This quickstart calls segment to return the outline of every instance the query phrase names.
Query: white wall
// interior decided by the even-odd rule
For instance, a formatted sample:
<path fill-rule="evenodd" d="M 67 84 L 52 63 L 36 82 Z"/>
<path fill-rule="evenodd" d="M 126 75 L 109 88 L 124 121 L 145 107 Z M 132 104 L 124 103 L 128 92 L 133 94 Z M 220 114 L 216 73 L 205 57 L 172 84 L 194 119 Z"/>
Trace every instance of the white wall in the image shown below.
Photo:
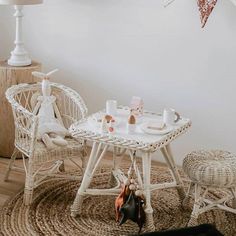
<path fill-rule="evenodd" d="M 9 54 L 9 50 L 11 45 L 11 42 L 13 42 L 12 38 L 14 33 L 12 29 L 13 24 L 14 20 L 12 16 L 9 13 L 9 7 L 5 6 L 0 6 L 0 60 L 5 60 Z"/>
<path fill-rule="evenodd" d="M 42 62 L 46 71 L 57 67 L 61 70 L 56 80 L 72 87 L 79 91 L 88 105 L 90 112 L 102 108 L 107 98 L 116 98 L 120 104 L 128 104 L 132 95 L 138 95 L 144 98 L 146 108 L 160 111 L 165 107 L 174 107 L 183 115 L 192 119 L 193 126 L 190 132 L 175 142 L 174 147 L 179 163 L 187 152 L 200 148 L 218 148 L 230 150 L 236 153 L 236 143 L 235 139 L 236 125 L 235 121 L 236 115 L 236 95 L 235 91 L 236 85 L 236 7 L 229 1 L 219 1 L 211 16 L 205 29 L 201 29 L 196 0 L 178 0 L 167 8 L 163 8 L 161 0 L 46 0 L 43 6 L 29 6 L 25 8 L 25 38 L 26 44 L 34 59 Z M 4 23 L 1 18 L 0 29 L 9 32 L 8 28 L 14 31 L 13 21 L 6 17 Z M 3 42 L 1 33 L 1 46 L 0 50 L 9 49 L 9 37 Z"/>

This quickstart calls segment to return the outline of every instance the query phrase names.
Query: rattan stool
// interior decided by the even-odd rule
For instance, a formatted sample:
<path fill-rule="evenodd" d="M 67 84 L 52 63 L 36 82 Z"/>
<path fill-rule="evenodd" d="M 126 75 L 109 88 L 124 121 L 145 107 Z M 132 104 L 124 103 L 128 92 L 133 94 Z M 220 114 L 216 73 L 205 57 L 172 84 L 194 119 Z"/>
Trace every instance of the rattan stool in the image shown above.
<path fill-rule="evenodd" d="M 219 150 L 205 151 L 196 151 L 192 152 L 186 156 L 183 162 L 183 169 L 191 181 L 186 197 L 183 202 L 183 205 L 185 208 L 188 203 L 191 194 L 193 193 L 194 199 L 194 204 L 193 209 L 190 220 L 188 223 L 188 226 L 193 226 L 197 224 L 197 220 L 199 215 L 207 211 L 217 208 L 219 208 L 236 214 L 236 156 L 228 152 Z M 215 189 L 222 190 L 225 194 L 221 199 L 215 200 L 209 199 L 207 196 L 208 191 Z M 232 204 L 228 204 L 230 200 L 232 200 Z"/>

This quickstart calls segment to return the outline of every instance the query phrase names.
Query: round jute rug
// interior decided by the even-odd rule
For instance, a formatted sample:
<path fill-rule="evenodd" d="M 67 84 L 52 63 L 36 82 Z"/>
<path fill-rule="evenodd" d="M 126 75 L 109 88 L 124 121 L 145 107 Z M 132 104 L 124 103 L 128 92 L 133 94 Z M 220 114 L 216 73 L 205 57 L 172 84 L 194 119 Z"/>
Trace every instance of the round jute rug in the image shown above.
<path fill-rule="evenodd" d="M 130 222 L 118 227 L 115 221 L 114 206 L 115 196 L 99 196 L 87 197 L 83 204 L 83 213 L 78 217 L 73 219 L 70 215 L 70 209 L 80 182 L 76 181 L 50 179 L 35 190 L 35 199 L 30 207 L 25 207 L 22 200 L 23 192 L 21 192 L 11 200 L 7 202 L 0 213 L 0 235 L 17 235 L 21 236 L 26 235 L 47 235 L 85 236 L 108 236 L 131 235 L 137 233 L 138 228 L 134 223 Z M 156 230 L 162 230 L 185 227 L 191 213 L 191 209 L 187 211 L 182 210 L 177 193 L 176 189 L 169 189 L 152 192 L 152 204 L 154 211 L 154 218 Z M 219 210 L 215 210 L 202 214 L 199 218 L 199 223 L 212 223 L 225 235 L 231 236 L 236 235 L 236 218 L 233 214 Z M 91 185 L 101 188 L 107 186 L 110 178 L 110 170 L 107 166 L 101 169 L 101 174 L 95 176 Z M 154 166 L 152 173 L 152 180 L 160 182 L 172 179 L 167 168 Z M 211 193 L 211 197 L 216 197 L 218 193 Z"/>

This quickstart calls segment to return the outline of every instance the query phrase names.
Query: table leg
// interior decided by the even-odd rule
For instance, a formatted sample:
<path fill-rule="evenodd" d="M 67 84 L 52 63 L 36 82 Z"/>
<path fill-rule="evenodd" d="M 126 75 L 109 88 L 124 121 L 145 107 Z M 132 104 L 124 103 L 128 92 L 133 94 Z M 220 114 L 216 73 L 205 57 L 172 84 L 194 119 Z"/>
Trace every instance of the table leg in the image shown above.
<path fill-rule="evenodd" d="M 122 149 L 117 147 L 113 147 L 113 166 L 109 182 L 109 186 L 111 187 L 115 187 L 117 185 L 117 181 L 113 174 L 113 171 L 117 171 L 120 167 L 120 165 L 124 156 L 124 155 L 126 151 L 126 149 Z"/>
<path fill-rule="evenodd" d="M 76 197 L 72 206 L 71 207 L 71 216 L 75 217 L 76 215 L 80 213 L 81 207 L 81 206 L 83 202 L 84 195 L 91 182 L 93 175 L 99 163 L 104 155 L 106 151 L 108 146 L 106 145 L 103 150 L 101 154 L 100 155 L 100 151 L 102 148 L 102 144 L 99 144 L 95 142 L 94 141 L 91 152 L 85 171 L 79 190 L 77 192 Z"/>
<path fill-rule="evenodd" d="M 151 192 L 150 188 L 151 184 L 151 157 L 150 153 L 143 153 L 142 155 L 143 173 L 143 184 L 144 192 L 146 200 L 145 210 L 146 216 L 146 221 L 145 226 L 148 232 L 149 231 L 155 231 L 155 228 L 153 218 L 153 210 L 151 204 Z"/>
<path fill-rule="evenodd" d="M 137 178 L 139 187 L 142 189 L 143 187 L 143 181 L 138 167 L 136 161 L 136 151 L 130 150 L 129 149 L 129 153 L 131 160 L 132 164 L 133 162 L 133 167 Z M 129 172 L 130 174 L 131 169 L 129 169 L 128 174 L 129 176 Z"/>
<path fill-rule="evenodd" d="M 180 176 L 174 160 L 172 152 L 170 146 L 170 144 L 169 144 L 165 147 L 161 148 L 161 151 L 165 159 L 167 164 L 171 171 L 175 181 L 176 181 L 177 187 L 177 189 L 181 202 L 184 200 L 185 196 L 185 192 L 183 187 L 183 183 Z"/>

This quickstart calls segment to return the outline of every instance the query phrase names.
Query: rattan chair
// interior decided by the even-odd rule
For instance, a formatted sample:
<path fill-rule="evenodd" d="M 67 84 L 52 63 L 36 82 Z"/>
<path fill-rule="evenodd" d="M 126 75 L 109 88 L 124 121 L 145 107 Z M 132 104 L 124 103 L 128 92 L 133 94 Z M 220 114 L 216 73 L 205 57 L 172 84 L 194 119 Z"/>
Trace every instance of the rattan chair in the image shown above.
<path fill-rule="evenodd" d="M 62 173 L 58 173 L 59 171 L 64 169 L 64 160 L 71 160 L 76 166 L 76 168 L 83 168 L 83 165 L 79 165 L 75 158 L 80 158 L 84 164 L 86 153 L 86 146 L 84 142 L 67 137 L 68 145 L 63 147 L 59 146 L 53 149 L 48 150 L 42 141 L 37 140 L 38 116 L 34 113 L 35 99 L 41 95 L 41 83 L 35 84 L 21 84 L 13 86 L 6 91 L 6 96 L 12 107 L 15 127 L 15 148 L 10 161 L 5 177 L 5 181 L 7 181 L 11 170 L 24 170 L 26 175 L 24 194 L 24 201 L 25 205 L 31 204 L 33 197 L 33 190 L 43 182 L 49 176 L 59 176 L 63 178 L 68 177 L 72 177 L 76 179 L 76 176 L 67 175 Z M 69 128 L 71 124 L 86 117 L 87 111 L 86 105 L 78 93 L 71 89 L 59 84 L 51 83 L 52 93 L 56 98 L 56 103 L 54 106 L 56 116 L 63 123 L 66 128 Z M 14 165 L 14 161 L 21 153 L 23 160 L 24 168 L 20 168 Z"/>

